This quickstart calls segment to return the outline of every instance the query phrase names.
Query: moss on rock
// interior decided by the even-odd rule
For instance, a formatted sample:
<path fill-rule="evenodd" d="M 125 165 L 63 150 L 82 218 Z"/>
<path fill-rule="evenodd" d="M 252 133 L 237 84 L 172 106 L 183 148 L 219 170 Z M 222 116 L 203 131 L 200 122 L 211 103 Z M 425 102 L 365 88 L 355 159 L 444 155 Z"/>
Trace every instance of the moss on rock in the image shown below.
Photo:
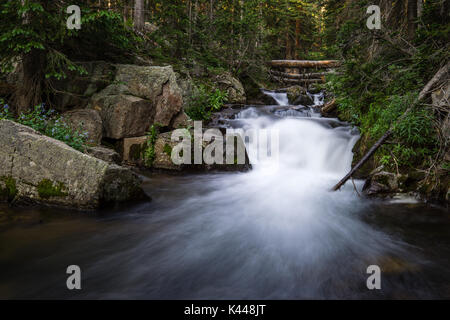
<path fill-rule="evenodd" d="M 163 148 L 164 153 L 165 153 L 170 157 L 171 157 L 172 151 L 172 147 L 167 143 L 166 143 Z"/>
<path fill-rule="evenodd" d="M 51 197 L 64 197 L 68 195 L 64 190 L 66 189 L 65 185 L 61 182 L 58 182 L 54 183 L 50 180 L 48 179 L 44 179 L 38 184 L 37 189 L 38 192 L 40 197 L 44 199 L 47 199 Z"/>

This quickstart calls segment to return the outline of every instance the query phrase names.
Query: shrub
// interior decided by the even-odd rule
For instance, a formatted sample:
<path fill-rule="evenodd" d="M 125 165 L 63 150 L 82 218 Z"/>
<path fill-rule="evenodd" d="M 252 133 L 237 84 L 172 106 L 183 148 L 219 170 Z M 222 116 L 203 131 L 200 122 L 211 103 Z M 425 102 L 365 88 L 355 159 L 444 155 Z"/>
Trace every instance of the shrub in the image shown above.
<path fill-rule="evenodd" d="M 211 91 L 204 85 L 200 85 L 197 92 L 194 95 L 190 101 L 186 109 L 186 113 L 191 119 L 196 120 L 210 120 L 212 112 L 220 110 L 227 98 L 227 93 L 218 89 Z"/>

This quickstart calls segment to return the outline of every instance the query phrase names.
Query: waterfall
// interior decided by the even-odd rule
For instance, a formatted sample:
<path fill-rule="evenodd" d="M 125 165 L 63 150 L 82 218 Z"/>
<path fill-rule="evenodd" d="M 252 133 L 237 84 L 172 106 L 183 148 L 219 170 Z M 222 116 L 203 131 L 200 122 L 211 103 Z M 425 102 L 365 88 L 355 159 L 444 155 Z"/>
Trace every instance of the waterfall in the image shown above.
<path fill-rule="evenodd" d="M 331 192 L 330 188 L 351 168 L 352 150 L 359 134 L 350 126 L 335 119 L 322 118 L 316 107 L 288 106 L 286 93 L 267 92 L 280 104 L 267 106 L 247 106 L 231 116 L 225 112 L 221 121 L 228 127 L 258 130 L 276 130 L 279 134 L 279 157 L 270 157 L 254 165 L 253 170 L 246 172 L 169 176 L 165 175 L 150 175 L 146 187 L 152 196 L 152 202 L 126 207 L 116 214 L 118 218 L 94 219 L 83 219 L 80 223 L 62 230 L 61 223 L 40 225 L 33 235 L 38 239 L 49 236 L 48 242 L 54 241 L 54 250 L 44 250 L 44 259 L 20 259 L 15 268 L 38 267 L 36 273 L 26 278 L 28 283 L 25 287 L 5 285 L 12 296 L 39 297 L 72 295 L 61 283 L 60 273 L 54 271 L 53 265 L 80 264 L 89 289 L 77 293 L 77 298 L 202 299 L 218 299 L 377 298 L 375 290 L 366 289 L 367 267 L 397 256 L 412 262 L 401 243 L 363 221 L 362 213 L 370 209 L 370 202 L 358 196 L 351 181 L 338 192 Z M 323 103 L 323 95 L 312 95 L 317 105 Z M 248 150 L 258 149 L 256 142 L 248 142 Z M 22 243 L 24 230 L 19 230 L 20 241 L 10 243 Z M 28 278 L 34 283 L 31 295 Z M 361 181 L 355 181 L 356 187 L 361 188 Z M 18 254 L 32 251 L 27 247 Z M 390 287 L 383 281 L 383 289 Z M 402 284 L 405 273 L 400 273 Z M 395 295 L 398 288 L 391 286 Z M 10 277 L 17 276 L 11 270 Z"/>
<path fill-rule="evenodd" d="M 266 90 L 262 90 L 263 93 L 269 96 L 274 99 L 277 103 L 278 105 L 285 106 L 289 105 L 289 101 L 286 93 L 272 91 Z"/>

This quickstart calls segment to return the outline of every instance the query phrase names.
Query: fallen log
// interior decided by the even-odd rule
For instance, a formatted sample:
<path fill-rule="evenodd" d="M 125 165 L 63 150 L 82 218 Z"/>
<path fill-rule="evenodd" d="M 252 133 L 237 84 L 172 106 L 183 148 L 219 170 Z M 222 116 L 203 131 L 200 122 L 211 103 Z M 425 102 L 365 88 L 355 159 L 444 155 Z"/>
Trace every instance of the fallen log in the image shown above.
<path fill-rule="evenodd" d="M 392 128 L 398 123 L 405 118 L 407 114 L 411 111 L 416 104 L 424 99 L 434 86 L 439 82 L 446 76 L 450 69 L 450 60 L 446 65 L 441 68 L 426 85 L 419 94 L 418 98 L 416 100 L 397 120 L 385 133 L 372 147 L 346 176 L 333 187 L 331 191 L 336 191 L 340 189 L 347 181 L 360 167 L 366 163 L 375 152 L 386 140 L 392 133 Z"/>
<path fill-rule="evenodd" d="M 289 83 L 301 84 L 308 83 L 323 83 L 326 81 L 323 79 L 293 79 L 281 78 L 276 76 L 272 76 L 273 79 L 280 82 Z"/>
<path fill-rule="evenodd" d="M 278 76 L 283 78 L 294 79 L 305 79 L 316 78 L 328 75 L 333 73 L 329 72 L 309 73 L 298 74 L 283 72 L 272 70 L 271 69 L 270 73 L 275 76 Z"/>
<path fill-rule="evenodd" d="M 321 109 L 321 113 L 329 113 L 335 109 L 337 105 L 336 103 L 336 99 L 333 99 L 333 100 L 324 105 Z"/>
<path fill-rule="evenodd" d="M 315 68 L 313 67 L 329 68 L 336 67 L 340 65 L 340 62 L 337 60 L 324 60 L 320 61 L 308 60 L 272 60 L 269 64 L 274 67 L 291 68 Z"/>

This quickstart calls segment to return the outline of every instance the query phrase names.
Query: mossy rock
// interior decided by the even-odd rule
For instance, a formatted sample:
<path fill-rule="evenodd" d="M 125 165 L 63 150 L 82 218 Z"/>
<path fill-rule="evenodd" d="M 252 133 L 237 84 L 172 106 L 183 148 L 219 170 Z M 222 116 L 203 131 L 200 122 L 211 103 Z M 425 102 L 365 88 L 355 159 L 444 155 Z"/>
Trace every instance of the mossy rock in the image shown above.
<path fill-rule="evenodd" d="M 88 209 L 96 209 L 104 204 L 146 198 L 145 194 L 141 188 L 141 180 L 132 171 L 79 152 L 62 142 L 43 135 L 28 127 L 6 120 L 0 120 L 0 173 L 0 191 L 2 199 L 19 204 L 41 204 Z"/>
<path fill-rule="evenodd" d="M 39 196 L 43 199 L 48 199 L 52 197 L 64 197 L 68 195 L 69 194 L 63 190 L 67 190 L 66 189 L 65 185 L 61 182 L 55 182 L 55 183 L 48 179 L 44 179 L 38 184 L 37 189 Z"/>

